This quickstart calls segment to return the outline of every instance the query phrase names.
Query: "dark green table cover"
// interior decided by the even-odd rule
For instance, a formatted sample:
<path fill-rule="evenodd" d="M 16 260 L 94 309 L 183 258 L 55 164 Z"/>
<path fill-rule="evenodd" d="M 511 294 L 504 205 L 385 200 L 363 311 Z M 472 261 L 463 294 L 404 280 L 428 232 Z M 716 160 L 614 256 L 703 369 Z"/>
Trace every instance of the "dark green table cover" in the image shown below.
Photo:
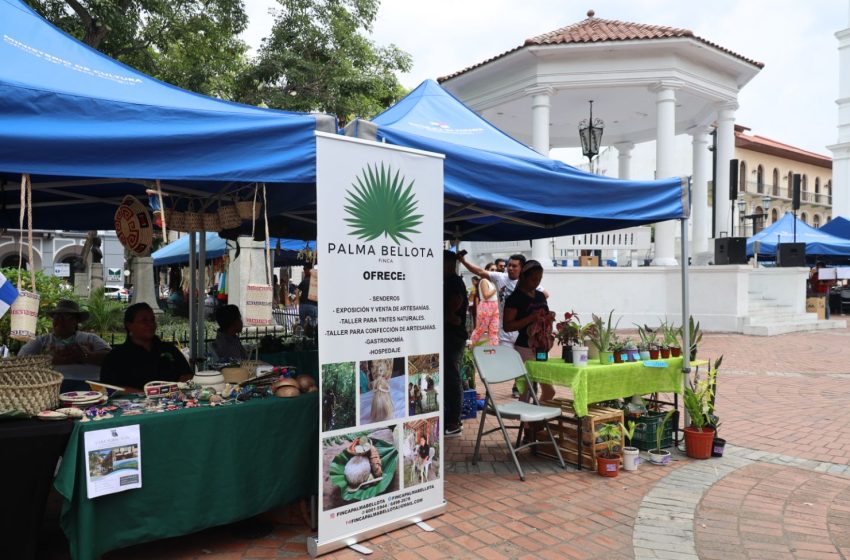
<path fill-rule="evenodd" d="M 72 558 L 79 560 L 95 559 L 105 552 L 135 544 L 186 534 L 247 518 L 318 492 L 318 393 L 308 393 L 295 398 L 269 398 L 212 408 L 208 407 L 115 418 L 96 422 L 76 423 L 54 485 L 63 498 L 61 525 L 69 541 Z M 140 424 L 142 471 L 142 487 L 89 500 L 87 496 L 83 435 L 85 431 Z"/>
<path fill-rule="evenodd" d="M 296 367 L 299 374 L 305 373 L 312 375 L 318 382 L 319 374 L 318 350 L 302 350 L 300 351 L 285 351 L 270 353 L 259 353 L 259 360 L 277 366 L 288 365 Z"/>

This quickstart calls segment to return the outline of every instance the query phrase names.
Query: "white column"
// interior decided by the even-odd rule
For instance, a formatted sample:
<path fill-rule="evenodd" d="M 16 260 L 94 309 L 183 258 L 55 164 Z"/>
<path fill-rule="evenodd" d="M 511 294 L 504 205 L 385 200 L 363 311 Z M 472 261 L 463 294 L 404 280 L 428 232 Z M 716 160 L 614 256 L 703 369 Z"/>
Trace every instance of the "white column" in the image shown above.
<path fill-rule="evenodd" d="M 620 142 L 613 145 L 618 151 L 618 179 L 631 179 L 631 153 L 635 145 L 631 142 Z"/>
<path fill-rule="evenodd" d="M 660 179 L 674 176 L 675 110 L 676 97 L 674 87 L 667 84 L 660 84 L 652 89 L 656 94 L 657 119 L 656 124 L 656 178 Z M 668 221 L 655 224 L 655 257 L 652 264 L 656 266 L 676 266 L 675 249 L 676 221 Z"/>
<path fill-rule="evenodd" d="M 839 89 L 837 102 L 838 108 L 838 143 L 827 147 L 833 152 L 832 185 L 832 216 L 850 217 L 850 29 L 845 29 L 836 33 L 839 44 Z"/>
<path fill-rule="evenodd" d="M 552 88 L 544 87 L 527 91 L 532 95 L 532 149 L 548 158 L 550 149 L 550 97 L 554 92 Z M 544 268 L 551 268 L 553 264 L 551 250 L 552 242 L 551 238 L 532 240 L 532 258 L 540 262 Z"/>
<path fill-rule="evenodd" d="M 731 202 L 729 198 L 729 187 L 730 175 L 729 170 L 730 160 L 734 159 L 735 145 L 734 133 L 735 113 L 738 107 L 738 103 L 732 101 L 720 105 L 718 112 L 716 138 L 717 145 L 716 152 L 716 167 L 715 237 L 732 236 L 733 231 L 737 231 L 737 224 L 732 223 Z"/>
<path fill-rule="evenodd" d="M 701 127 L 691 132 L 693 155 L 692 186 L 692 225 L 693 229 L 692 242 L 692 255 L 708 251 L 708 239 L 711 233 L 710 229 L 708 201 L 708 183 L 711 177 L 711 159 L 708 149 L 709 142 L 708 127 Z"/>

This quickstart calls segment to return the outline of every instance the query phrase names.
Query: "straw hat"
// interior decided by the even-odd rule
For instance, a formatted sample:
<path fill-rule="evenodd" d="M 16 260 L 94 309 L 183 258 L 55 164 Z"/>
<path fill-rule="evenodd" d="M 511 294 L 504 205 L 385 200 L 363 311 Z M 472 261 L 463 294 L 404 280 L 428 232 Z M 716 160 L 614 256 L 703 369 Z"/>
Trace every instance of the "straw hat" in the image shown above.
<path fill-rule="evenodd" d="M 63 299 L 58 301 L 55 307 L 46 313 L 48 316 L 53 317 L 53 315 L 62 313 L 74 315 L 76 316 L 79 322 L 85 322 L 89 317 L 89 312 L 80 309 L 79 304 L 73 300 Z"/>

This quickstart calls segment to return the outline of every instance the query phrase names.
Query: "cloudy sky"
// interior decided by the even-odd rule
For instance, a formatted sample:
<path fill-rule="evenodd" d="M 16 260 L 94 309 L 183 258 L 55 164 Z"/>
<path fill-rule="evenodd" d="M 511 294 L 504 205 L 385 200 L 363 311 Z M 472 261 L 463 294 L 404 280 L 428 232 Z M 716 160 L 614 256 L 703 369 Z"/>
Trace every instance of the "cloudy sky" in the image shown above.
<path fill-rule="evenodd" d="M 395 44 L 412 55 L 414 65 L 411 72 L 400 77 L 403 85 L 411 89 L 423 80 L 447 74 L 521 45 L 525 39 L 584 19 L 588 9 L 594 9 L 597 17 L 691 29 L 696 35 L 765 64 L 765 68 L 743 90 L 739 98 L 738 123 L 751 128 L 753 133 L 828 155 L 825 146 L 837 142 L 835 100 L 838 96 L 836 31 L 847 27 L 850 19 L 850 0 L 717 0 L 696 2 L 679 0 L 560 0 L 383 0 L 371 39 L 379 45 Z M 244 38 L 255 50 L 272 27 L 272 17 L 267 13 L 278 4 L 274 0 L 245 0 L 250 22 Z"/>

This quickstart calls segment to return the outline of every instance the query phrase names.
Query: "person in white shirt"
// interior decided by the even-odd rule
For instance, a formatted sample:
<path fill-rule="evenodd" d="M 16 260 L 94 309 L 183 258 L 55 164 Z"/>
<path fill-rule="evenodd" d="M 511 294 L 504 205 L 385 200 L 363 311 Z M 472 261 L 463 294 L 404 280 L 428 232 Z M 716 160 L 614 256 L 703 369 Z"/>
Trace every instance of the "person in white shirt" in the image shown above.
<path fill-rule="evenodd" d="M 62 299 L 58 302 L 55 308 L 46 313 L 52 320 L 53 332 L 39 336 L 28 342 L 18 351 L 18 356 L 29 356 L 43 354 L 50 354 L 56 370 L 60 372 L 66 380 L 98 380 L 100 373 L 100 366 L 111 349 L 107 342 L 92 333 L 78 331 L 79 324 L 88 320 L 89 312 L 81 310 L 75 301 Z"/>

